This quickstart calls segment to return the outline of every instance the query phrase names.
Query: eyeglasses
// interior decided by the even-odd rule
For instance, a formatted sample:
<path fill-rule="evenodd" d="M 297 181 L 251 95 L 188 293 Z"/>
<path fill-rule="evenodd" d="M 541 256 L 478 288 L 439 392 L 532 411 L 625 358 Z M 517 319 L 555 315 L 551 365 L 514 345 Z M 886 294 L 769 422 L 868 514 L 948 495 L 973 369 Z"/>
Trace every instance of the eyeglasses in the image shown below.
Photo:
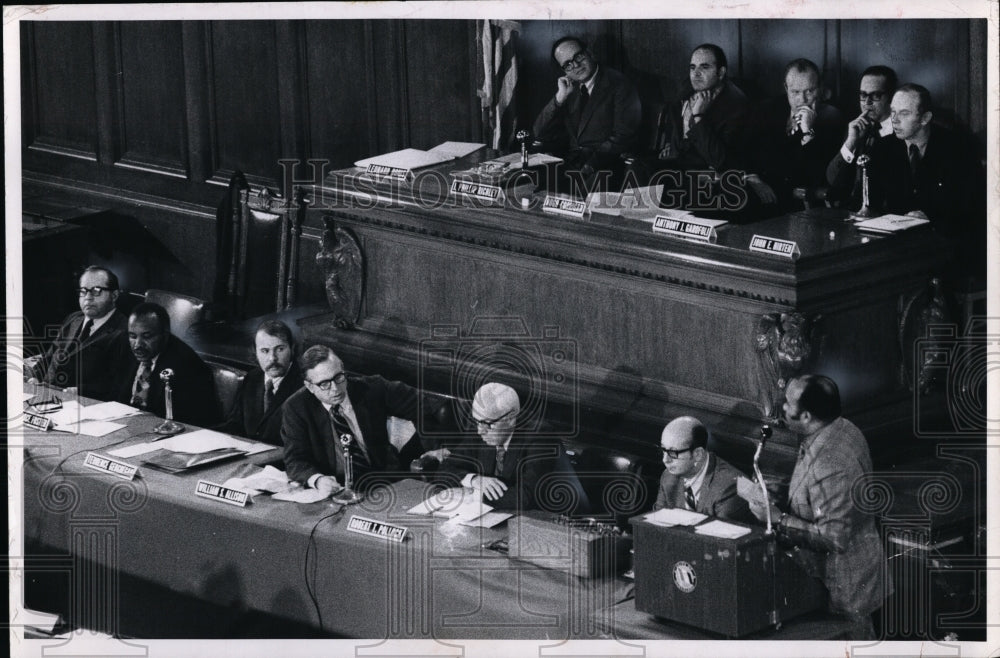
<path fill-rule="evenodd" d="M 587 50 L 582 50 L 564 63 L 560 65 L 563 71 L 568 72 L 573 68 L 583 65 L 584 62 L 587 56 Z"/>
<path fill-rule="evenodd" d="M 477 426 L 478 427 L 483 427 L 490 431 L 497 424 L 502 420 L 514 413 L 514 410 L 512 410 L 495 419 L 489 420 L 473 419 Z"/>
<path fill-rule="evenodd" d="M 308 380 L 311 385 L 316 387 L 323 391 L 329 391 L 334 383 L 338 385 L 345 383 L 347 376 L 344 372 L 338 372 L 331 378 L 318 382 L 312 382 Z"/>
<path fill-rule="evenodd" d="M 683 449 L 666 449 L 661 447 L 661 450 L 664 455 L 672 460 L 677 459 L 683 454 L 692 451 L 696 448 L 693 446 L 688 447 Z"/>
<path fill-rule="evenodd" d="M 885 92 L 879 91 L 875 92 L 867 93 L 863 91 L 859 91 L 859 99 L 862 103 L 870 101 L 873 102 L 880 102 L 885 97 Z"/>
<path fill-rule="evenodd" d="M 82 287 L 77 290 L 79 297 L 85 297 L 88 293 L 94 297 L 99 297 L 105 293 L 110 291 L 112 289 L 104 287 L 99 286 L 88 288 Z"/>

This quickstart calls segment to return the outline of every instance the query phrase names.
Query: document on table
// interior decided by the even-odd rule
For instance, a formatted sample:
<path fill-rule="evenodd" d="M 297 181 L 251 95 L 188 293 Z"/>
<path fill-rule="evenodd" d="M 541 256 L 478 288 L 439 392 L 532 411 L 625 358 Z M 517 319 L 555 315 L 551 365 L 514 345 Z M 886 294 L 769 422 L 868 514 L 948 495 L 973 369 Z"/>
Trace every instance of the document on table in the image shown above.
<path fill-rule="evenodd" d="M 736 539 L 750 533 L 750 528 L 729 523 L 716 519 L 695 528 L 695 533 L 720 538 Z"/>
<path fill-rule="evenodd" d="M 750 503 L 754 503 L 764 506 L 764 495 L 760 488 L 759 484 L 743 476 L 737 478 L 737 495 Z"/>
<path fill-rule="evenodd" d="M 330 494 L 323 492 L 322 490 L 310 488 L 296 488 L 283 492 L 274 494 L 271 500 L 279 500 L 302 503 L 313 503 L 328 498 Z"/>
<path fill-rule="evenodd" d="M 355 166 L 365 168 L 373 164 L 397 169 L 414 170 L 435 165 L 455 159 L 453 156 L 409 148 L 376 156 L 355 162 Z"/>
<path fill-rule="evenodd" d="M 143 413 L 141 410 L 119 402 L 111 401 L 88 406 L 83 408 L 83 418 L 91 420 L 110 420 L 123 418 Z"/>
<path fill-rule="evenodd" d="M 195 454 L 203 453 L 224 448 L 234 448 L 245 452 L 249 455 L 275 449 L 277 447 L 267 444 L 250 442 L 238 439 L 222 433 L 204 429 L 197 430 L 158 441 L 151 441 L 117 449 L 108 453 L 113 456 L 125 458 L 131 457 L 162 449 L 168 451 Z"/>
<path fill-rule="evenodd" d="M 892 233 L 912 228 L 929 223 L 928 219 L 910 216 L 894 214 L 887 214 L 878 217 L 858 222 L 854 225 L 860 230 L 881 233 Z"/>
<path fill-rule="evenodd" d="M 494 511 L 492 507 L 483 503 L 481 493 L 473 489 L 451 488 L 440 492 L 406 511 L 411 514 L 432 515 L 439 517 L 467 521 L 478 519 L 488 513 Z"/>
<path fill-rule="evenodd" d="M 229 478 L 222 486 L 243 490 L 255 495 L 263 492 L 276 493 L 282 493 L 288 491 L 291 485 L 286 473 L 272 466 L 268 465 L 258 472 L 244 478 Z"/>
<path fill-rule="evenodd" d="M 533 153 L 529 155 L 528 166 L 532 167 L 563 162 L 562 158 L 542 153 Z M 493 159 L 491 162 L 509 163 L 515 169 L 520 168 L 522 158 L 520 152 L 515 152 L 504 156 Z"/>
<path fill-rule="evenodd" d="M 427 152 L 456 159 L 464 157 L 486 146 L 485 144 L 481 143 L 461 142 L 447 141 L 436 146 Z"/>
<path fill-rule="evenodd" d="M 623 216 L 628 218 L 644 220 L 652 223 L 661 210 L 659 204 L 663 191 L 664 185 L 637 187 L 623 192 L 591 192 L 587 198 L 587 205 L 591 212 L 614 216 Z"/>
<path fill-rule="evenodd" d="M 505 521 L 513 516 L 513 514 L 504 512 L 491 511 L 474 518 L 467 518 L 460 516 L 456 516 L 448 520 L 448 523 L 456 523 L 460 525 L 475 527 L 490 528 L 495 526 Z"/>
<path fill-rule="evenodd" d="M 84 420 L 77 423 L 66 423 L 57 425 L 53 427 L 54 431 L 64 432 L 74 434 L 96 437 L 102 437 L 127 426 L 123 424 L 99 420 Z"/>
<path fill-rule="evenodd" d="M 678 508 L 664 508 L 646 515 L 643 519 L 655 524 L 668 527 L 675 526 L 692 526 L 707 518 L 707 515 L 692 511 Z"/>

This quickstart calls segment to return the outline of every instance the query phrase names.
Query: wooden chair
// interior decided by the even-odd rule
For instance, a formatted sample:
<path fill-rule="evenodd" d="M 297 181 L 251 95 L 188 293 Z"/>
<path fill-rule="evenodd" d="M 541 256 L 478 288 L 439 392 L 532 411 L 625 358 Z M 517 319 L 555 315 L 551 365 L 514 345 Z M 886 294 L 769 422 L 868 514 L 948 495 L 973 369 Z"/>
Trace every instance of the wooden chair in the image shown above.
<path fill-rule="evenodd" d="M 151 289 L 145 292 L 145 301 L 158 304 L 166 309 L 170 318 L 171 325 L 170 329 L 173 334 L 183 339 L 193 325 L 203 322 L 207 319 L 207 309 L 205 301 L 198 298 L 163 290 Z"/>
<path fill-rule="evenodd" d="M 236 401 L 237 392 L 246 374 L 245 371 L 222 364 L 210 361 L 205 361 L 212 371 L 219 409 L 221 409 L 223 418 L 228 418 Z"/>

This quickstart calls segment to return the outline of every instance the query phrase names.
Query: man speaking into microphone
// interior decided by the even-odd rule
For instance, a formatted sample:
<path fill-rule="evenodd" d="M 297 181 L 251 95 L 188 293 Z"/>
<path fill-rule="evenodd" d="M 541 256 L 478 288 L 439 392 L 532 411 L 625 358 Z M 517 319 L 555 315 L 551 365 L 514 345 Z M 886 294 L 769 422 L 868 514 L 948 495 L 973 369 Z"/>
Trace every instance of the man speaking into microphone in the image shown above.
<path fill-rule="evenodd" d="M 128 343 L 134 359 L 130 366 L 118 379 L 116 400 L 165 418 L 166 410 L 164 384 L 159 374 L 167 368 L 173 371 L 171 382 L 174 421 L 201 426 L 210 425 L 218 421 L 217 399 L 211 371 L 193 349 L 170 332 L 170 319 L 166 310 L 158 304 L 146 302 L 135 307 L 128 319 L 127 328 Z"/>

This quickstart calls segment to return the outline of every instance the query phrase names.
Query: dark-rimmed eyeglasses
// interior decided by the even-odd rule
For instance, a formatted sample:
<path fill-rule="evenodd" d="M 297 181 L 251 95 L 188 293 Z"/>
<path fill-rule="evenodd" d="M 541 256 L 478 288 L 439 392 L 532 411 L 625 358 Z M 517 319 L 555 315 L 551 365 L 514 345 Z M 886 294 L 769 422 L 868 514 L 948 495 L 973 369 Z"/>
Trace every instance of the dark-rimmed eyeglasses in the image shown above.
<path fill-rule="evenodd" d="M 490 431 L 498 423 L 514 413 L 514 410 L 511 410 L 501 416 L 491 420 L 481 419 L 473 419 L 477 427 L 482 427 Z"/>
<path fill-rule="evenodd" d="M 346 373 L 342 372 L 338 372 L 331 378 L 318 382 L 314 382 L 308 381 L 311 385 L 316 387 L 323 391 L 329 391 L 334 384 L 340 385 L 346 381 L 347 377 Z"/>
<path fill-rule="evenodd" d="M 859 100 L 863 103 L 868 101 L 875 102 L 880 102 L 885 96 L 885 92 L 879 91 L 868 93 L 863 91 L 859 91 Z"/>
<path fill-rule="evenodd" d="M 564 63 L 559 66 L 565 72 L 569 72 L 570 70 L 583 64 L 587 56 L 587 50 L 582 50 Z"/>
<path fill-rule="evenodd" d="M 661 447 L 661 451 L 663 455 L 671 459 L 678 459 L 682 455 L 687 452 L 693 451 L 695 448 L 694 446 L 690 446 L 682 449 L 666 449 Z"/>
<path fill-rule="evenodd" d="M 77 289 L 78 295 L 81 297 L 85 297 L 88 293 L 94 297 L 99 297 L 105 293 L 110 291 L 111 289 L 106 287 L 96 286 L 90 288 L 82 287 Z"/>

